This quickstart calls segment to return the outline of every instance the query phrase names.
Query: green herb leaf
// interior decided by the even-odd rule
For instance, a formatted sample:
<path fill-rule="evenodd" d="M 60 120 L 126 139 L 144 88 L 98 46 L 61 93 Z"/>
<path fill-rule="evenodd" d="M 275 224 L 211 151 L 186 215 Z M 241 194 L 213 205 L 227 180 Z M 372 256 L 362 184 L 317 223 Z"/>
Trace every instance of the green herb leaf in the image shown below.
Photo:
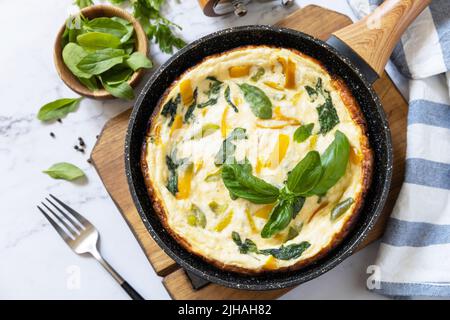
<path fill-rule="evenodd" d="M 337 114 L 337 112 L 333 105 L 331 97 L 327 91 L 328 95 L 325 100 L 325 103 L 320 106 L 316 108 L 318 113 L 319 120 L 320 126 L 320 131 L 318 131 L 324 135 L 333 129 L 339 122 L 339 118 Z"/>
<path fill-rule="evenodd" d="M 191 226 L 195 226 L 200 227 L 204 229 L 206 226 L 207 222 L 206 217 L 203 211 L 195 205 L 193 203 L 191 206 L 191 212 L 188 216 L 188 222 Z"/>
<path fill-rule="evenodd" d="M 84 29 L 90 32 L 106 33 L 114 36 L 119 39 L 122 43 L 129 39 L 123 39 L 124 36 L 128 34 L 129 31 L 125 25 L 125 24 L 115 19 L 106 17 L 101 17 L 99 18 L 95 18 L 89 21 L 84 25 Z"/>
<path fill-rule="evenodd" d="M 134 43 L 134 39 L 132 39 L 132 37 L 134 33 L 134 28 L 131 22 L 128 21 L 124 19 L 117 17 L 111 17 L 110 19 L 123 25 L 127 31 L 121 38 L 121 42 L 124 44 L 129 43 Z M 129 41 L 131 40 L 132 42 Z"/>
<path fill-rule="evenodd" d="M 352 198 L 347 198 L 347 199 L 341 202 L 335 206 L 332 210 L 330 214 L 330 219 L 333 221 L 337 220 L 343 214 L 349 209 L 354 202 L 354 199 Z"/>
<path fill-rule="evenodd" d="M 289 227 L 288 234 L 286 238 L 285 242 L 289 241 L 297 237 L 301 231 L 303 227 L 303 222 L 298 226 L 291 226 Z"/>
<path fill-rule="evenodd" d="M 59 99 L 52 102 L 48 103 L 41 107 L 38 113 L 37 118 L 42 121 L 56 120 L 65 116 L 69 113 L 76 110 L 78 105 L 82 98 L 62 98 L 64 99 Z"/>
<path fill-rule="evenodd" d="M 320 178 L 321 178 L 323 169 L 322 168 L 320 156 L 317 151 L 310 151 L 294 168 L 293 170 L 288 173 L 287 181 L 286 185 L 289 191 L 295 194 L 304 196 L 316 186 Z"/>
<path fill-rule="evenodd" d="M 298 244 L 291 244 L 287 246 L 282 245 L 280 248 L 259 250 L 259 253 L 265 255 L 271 255 L 277 259 L 282 260 L 287 260 L 296 259 L 300 257 L 303 253 L 306 250 L 310 247 L 310 243 L 305 241 Z"/>
<path fill-rule="evenodd" d="M 168 168 L 169 172 L 167 186 L 166 186 L 169 191 L 175 196 L 177 194 L 178 190 L 178 176 L 177 169 L 179 165 L 173 160 L 170 156 L 166 155 L 166 164 Z"/>
<path fill-rule="evenodd" d="M 191 118 L 193 117 L 193 113 L 195 109 L 197 106 L 198 88 L 195 88 L 194 92 L 193 93 L 193 100 L 190 106 L 188 107 L 184 116 L 184 123 L 188 123 Z"/>
<path fill-rule="evenodd" d="M 93 5 L 93 1 L 91 0 L 75 0 L 75 4 L 81 9 L 85 8 L 86 7 L 91 6 Z"/>
<path fill-rule="evenodd" d="M 132 70 L 137 71 L 138 69 L 145 68 L 150 68 L 153 66 L 152 63 L 145 55 L 140 52 L 134 52 L 125 62 Z"/>
<path fill-rule="evenodd" d="M 252 240 L 248 239 L 246 239 L 244 243 L 242 240 L 240 236 L 237 232 L 233 231 L 232 234 L 232 239 L 238 247 L 241 254 L 246 254 L 251 252 L 254 253 L 258 253 L 258 250 L 256 245 Z"/>
<path fill-rule="evenodd" d="M 121 64 L 119 64 L 101 74 L 101 77 L 102 81 L 110 85 L 117 85 L 125 81 L 128 81 L 131 77 L 133 73 L 133 69 L 132 71 L 128 66 Z"/>
<path fill-rule="evenodd" d="M 224 92 L 224 95 L 225 99 L 227 102 L 233 109 L 237 114 L 239 111 L 235 104 L 231 101 L 230 91 L 230 87 L 228 86 L 227 86 Z"/>
<path fill-rule="evenodd" d="M 82 71 L 91 75 L 98 75 L 108 70 L 114 66 L 123 62 L 124 57 L 126 56 L 123 50 L 119 49 L 105 48 L 105 49 L 94 51 L 96 52 L 89 53 L 78 63 L 77 67 Z"/>
<path fill-rule="evenodd" d="M 314 128 L 314 123 L 310 123 L 310 124 L 303 125 L 296 129 L 296 130 L 293 137 L 294 141 L 301 143 L 305 141 L 311 136 L 313 128 Z"/>
<path fill-rule="evenodd" d="M 252 175 L 251 171 L 252 169 L 250 164 L 247 162 L 243 164 L 225 164 L 222 168 L 222 179 L 229 192 L 232 199 L 242 198 L 257 204 L 265 204 L 274 203 L 277 199 L 279 195 L 279 191 L 278 188 L 268 183 L 263 180 Z"/>
<path fill-rule="evenodd" d="M 300 197 L 295 197 L 297 198 L 279 199 L 276 205 L 273 209 L 271 213 L 267 222 L 263 228 L 261 232 L 261 238 L 269 238 L 280 232 L 286 228 L 294 217 L 296 216 L 303 206 L 306 198 Z"/>
<path fill-rule="evenodd" d="M 60 162 L 62 163 L 57 163 L 53 165 L 49 168 L 43 172 L 47 174 L 51 177 L 55 179 L 60 179 L 67 180 L 71 181 L 85 176 L 84 172 L 76 166 L 72 164 L 64 162 Z"/>
<path fill-rule="evenodd" d="M 215 158 L 215 166 L 219 166 L 223 164 L 235 162 L 234 155 L 236 148 L 233 142 L 238 140 L 247 139 L 246 130 L 238 127 L 233 129 L 233 130 L 225 140 L 223 140 L 221 147 Z"/>
<path fill-rule="evenodd" d="M 322 176 L 317 184 L 310 192 L 310 194 L 323 195 L 332 187 L 337 183 L 340 178 L 344 176 L 348 163 L 350 151 L 350 144 L 346 136 L 341 131 L 336 131 L 335 138 L 322 155 L 321 160 L 323 168 Z"/>
<path fill-rule="evenodd" d="M 265 69 L 262 67 L 258 67 L 257 71 L 256 72 L 250 79 L 251 81 L 256 82 L 260 80 L 261 78 L 265 73 Z"/>
<path fill-rule="evenodd" d="M 119 38 L 113 35 L 108 33 L 94 32 L 85 33 L 77 36 L 77 40 L 78 44 L 85 48 L 93 50 L 99 49 L 110 48 L 115 48 L 119 47 L 121 43 Z"/>
<path fill-rule="evenodd" d="M 115 84 L 108 84 L 107 82 L 103 81 L 102 80 L 103 87 L 110 93 L 114 96 L 118 98 L 121 98 L 126 100 L 130 100 L 134 99 L 134 94 L 133 90 L 130 85 L 126 81 Z"/>
<path fill-rule="evenodd" d="M 168 117 L 170 117 L 170 122 L 169 120 L 168 126 L 171 126 L 175 118 L 177 111 L 178 105 L 180 104 L 181 100 L 181 95 L 179 94 L 175 97 L 174 97 L 165 104 L 162 109 L 161 114 L 162 115 L 167 118 Z"/>
<path fill-rule="evenodd" d="M 63 61 L 72 73 L 76 76 L 80 78 L 91 78 L 91 74 L 80 70 L 77 66 L 83 58 L 87 56 L 89 53 L 80 46 L 72 42 L 67 44 L 64 48 L 62 52 Z"/>
<path fill-rule="evenodd" d="M 97 84 L 97 80 L 94 76 L 90 78 L 81 78 L 77 77 L 78 80 L 86 87 L 91 91 L 95 91 L 99 89 L 98 82 Z"/>
<path fill-rule="evenodd" d="M 248 103 L 253 113 L 259 118 L 264 119 L 268 119 L 272 118 L 272 104 L 270 100 L 264 92 L 260 89 L 258 87 L 243 83 L 243 84 L 238 85 L 243 93 L 245 101 Z"/>

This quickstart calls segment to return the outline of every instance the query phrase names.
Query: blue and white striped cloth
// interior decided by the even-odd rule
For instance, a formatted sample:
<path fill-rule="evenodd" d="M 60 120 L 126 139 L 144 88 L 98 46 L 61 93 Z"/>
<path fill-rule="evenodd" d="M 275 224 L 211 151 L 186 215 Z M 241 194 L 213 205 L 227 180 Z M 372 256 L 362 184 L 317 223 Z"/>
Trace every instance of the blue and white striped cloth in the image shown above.
<path fill-rule="evenodd" d="M 391 296 L 450 296 L 450 99 L 449 95 L 450 79 L 450 0 L 433 0 L 431 4 L 408 29 L 397 46 L 392 56 L 392 60 L 402 74 L 411 79 L 410 84 L 405 181 L 384 235 L 375 265 L 379 266 L 379 280 L 376 292 Z M 381 0 L 347 0 L 359 18 L 367 14 L 383 1 Z"/>

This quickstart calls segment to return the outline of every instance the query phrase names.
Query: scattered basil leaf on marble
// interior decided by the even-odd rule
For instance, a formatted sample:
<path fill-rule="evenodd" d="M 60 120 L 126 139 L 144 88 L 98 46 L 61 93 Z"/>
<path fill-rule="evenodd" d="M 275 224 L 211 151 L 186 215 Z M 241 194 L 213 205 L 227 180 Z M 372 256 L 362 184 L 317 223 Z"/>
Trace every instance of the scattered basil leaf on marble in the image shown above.
<path fill-rule="evenodd" d="M 123 62 L 123 61 L 126 56 L 123 49 L 118 49 L 106 48 L 104 49 L 94 51 L 96 52 L 89 53 L 83 58 L 81 60 L 77 65 L 80 70 L 91 75 L 98 75 Z"/>
<path fill-rule="evenodd" d="M 226 101 L 233 109 L 237 114 L 239 111 L 235 104 L 233 103 L 231 99 L 230 88 L 231 87 L 227 86 L 224 92 L 224 96 Z"/>
<path fill-rule="evenodd" d="M 61 179 L 71 181 L 85 176 L 84 172 L 76 166 L 72 164 L 66 162 L 62 162 L 60 163 L 56 163 L 46 170 L 42 171 L 47 174 L 51 177 L 55 179 Z"/>
<path fill-rule="evenodd" d="M 343 214 L 349 209 L 354 202 L 354 199 L 352 198 L 347 198 L 347 199 L 337 204 L 332 210 L 330 214 L 330 219 L 333 221 L 337 220 Z"/>
<path fill-rule="evenodd" d="M 37 118 L 42 121 L 56 120 L 65 116 L 69 113 L 76 110 L 78 105 L 82 98 L 62 98 L 64 99 L 59 99 L 52 102 L 48 103 L 41 107 L 37 115 Z"/>
<path fill-rule="evenodd" d="M 336 131 L 334 140 L 327 148 L 321 156 L 321 161 L 323 168 L 322 176 L 317 184 L 310 192 L 310 194 L 319 195 L 317 196 L 323 195 L 333 186 L 337 183 L 340 178 L 344 176 L 348 163 L 350 152 L 350 144 L 346 136 L 341 131 Z"/>
<path fill-rule="evenodd" d="M 272 104 L 270 100 L 264 92 L 259 88 L 255 86 L 243 83 L 239 85 L 239 89 L 240 88 L 244 96 L 245 101 L 248 103 L 251 109 L 255 116 L 262 119 L 268 119 L 272 118 Z"/>
<path fill-rule="evenodd" d="M 314 128 L 314 123 L 308 123 L 310 124 L 303 125 L 297 128 L 294 134 L 293 138 L 295 142 L 301 143 L 305 141 L 311 136 L 313 128 Z"/>
<path fill-rule="evenodd" d="M 152 67 L 152 63 L 145 55 L 140 52 L 135 52 L 131 54 L 129 58 L 127 58 L 125 62 L 133 71 L 137 71 L 138 69 L 145 68 L 150 68 Z"/>

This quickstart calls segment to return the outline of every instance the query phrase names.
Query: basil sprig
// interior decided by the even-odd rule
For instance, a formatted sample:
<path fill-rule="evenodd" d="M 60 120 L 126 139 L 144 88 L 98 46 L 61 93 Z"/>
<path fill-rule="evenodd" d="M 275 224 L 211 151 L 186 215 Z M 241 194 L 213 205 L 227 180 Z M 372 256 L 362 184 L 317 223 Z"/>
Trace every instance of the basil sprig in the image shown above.
<path fill-rule="evenodd" d="M 248 160 L 243 164 L 225 164 L 222 169 L 222 180 L 229 191 L 232 199 L 242 198 L 257 204 L 270 203 L 276 202 L 267 222 L 260 233 L 263 238 L 269 238 L 285 229 L 296 216 L 302 208 L 306 198 L 314 195 L 323 196 L 330 188 L 334 186 L 345 173 L 349 158 L 350 146 L 348 139 L 342 132 L 336 131 L 335 138 L 322 155 L 315 151 L 310 151 L 288 174 L 286 184 L 281 190 L 259 178 L 252 175 L 252 168 Z"/>

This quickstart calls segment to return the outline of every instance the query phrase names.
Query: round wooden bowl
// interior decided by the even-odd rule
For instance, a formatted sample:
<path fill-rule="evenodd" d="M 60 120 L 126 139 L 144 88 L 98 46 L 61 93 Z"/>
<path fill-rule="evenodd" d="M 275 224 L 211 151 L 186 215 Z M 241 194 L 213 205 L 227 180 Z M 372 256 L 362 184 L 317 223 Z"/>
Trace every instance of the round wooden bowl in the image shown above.
<path fill-rule="evenodd" d="M 77 77 L 72 74 L 65 64 L 62 57 L 62 36 L 66 27 L 65 23 L 58 32 L 54 47 L 54 61 L 56 69 L 60 77 L 67 86 L 80 95 L 96 99 L 106 99 L 115 98 L 111 94 L 104 89 L 100 89 L 95 91 L 91 91 L 78 81 Z M 81 9 L 81 12 L 86 18 L 91 19 L 99 17 L 118 17 L 131 22 L 134 28 L 135 46 L 135 50 L 147 56 L 148 46 L 148 38 L 139 22 L 134 17 L 124 10 L 110 5 L 95 5 Z M 134 73 L 128 81 L 131 87 L 135 87 L 145 72 L 145 69 L 140 69 Z"/>

